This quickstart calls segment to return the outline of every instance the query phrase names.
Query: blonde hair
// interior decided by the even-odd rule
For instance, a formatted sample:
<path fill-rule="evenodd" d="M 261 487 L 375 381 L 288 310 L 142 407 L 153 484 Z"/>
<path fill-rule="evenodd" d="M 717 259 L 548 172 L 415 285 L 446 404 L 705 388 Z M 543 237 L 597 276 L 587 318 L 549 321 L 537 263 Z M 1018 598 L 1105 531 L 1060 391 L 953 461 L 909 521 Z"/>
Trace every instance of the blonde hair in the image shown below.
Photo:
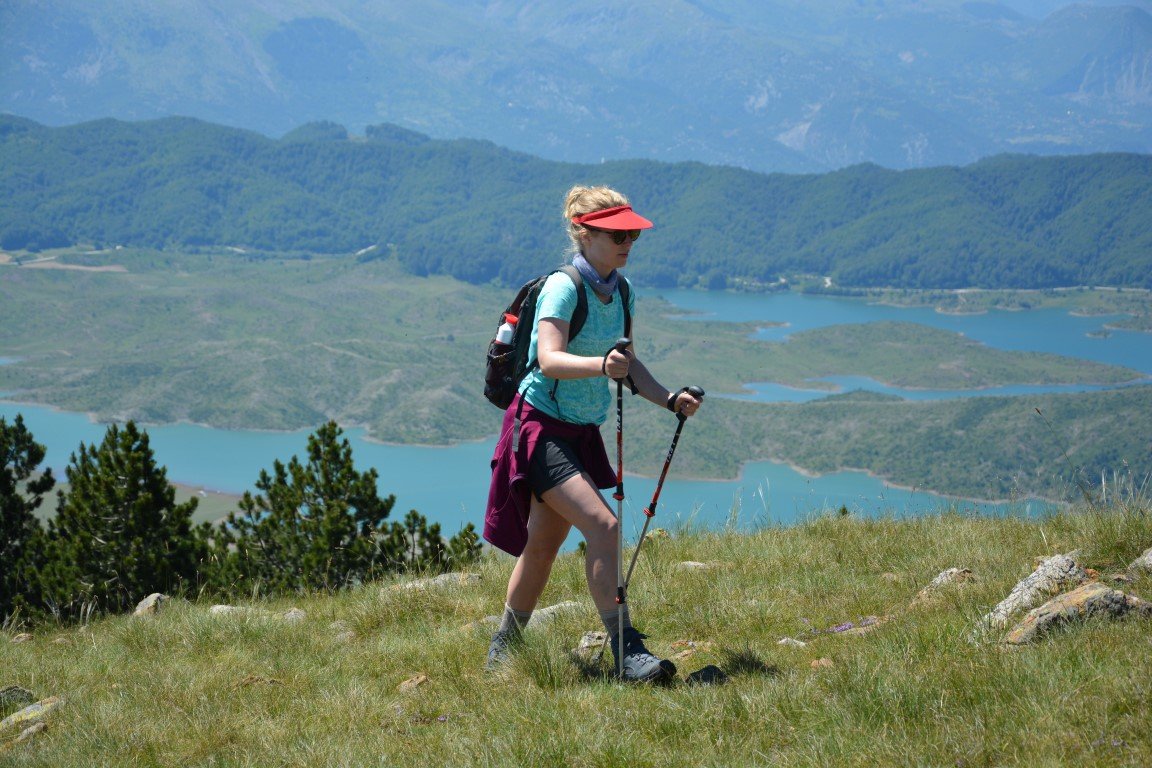
<path fill-rule="evenodd" d="M 588 231 L 581 225 L 573 223 L 572 219 L 585 214 L 613 207 L 629 204 L 628 198 L 607 186 L 591 187 L 576 185 L 569 190 L 566 196 L 564 208 L 564 217 L 567 224 L 567 232 L 572 245 L 572 253 L 583 252 L 583 239 Z"/>

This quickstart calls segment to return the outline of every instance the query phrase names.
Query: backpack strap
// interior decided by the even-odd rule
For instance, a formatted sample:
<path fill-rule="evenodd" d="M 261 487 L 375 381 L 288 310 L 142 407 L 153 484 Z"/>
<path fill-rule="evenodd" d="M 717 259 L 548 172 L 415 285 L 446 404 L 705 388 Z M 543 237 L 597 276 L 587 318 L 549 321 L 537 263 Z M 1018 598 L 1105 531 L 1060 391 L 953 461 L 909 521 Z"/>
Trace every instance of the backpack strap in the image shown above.
<path fill-rule="evenodd" d="M 568 275 L 575 285 L 577 300 L 569 326 L 568 338 L 569 342 L 579 334 L 587 318 L 588 312 L 587 296 L 583 288 L 583 279 L 576 267 L 567 263 L 558 270 Z"/>
<path fill-rule="evenodd" d="M 632 320 L 629 306 L 630 302 L 630 285 L 626 277 L 620 274 L 620 279 L 618 285 L 618 292 L 621 298 L 624 317 L 624 336 L 628 338 L 632 336 L 631 330 Z"/>
<path fill-rule="evenodd" d="M 575 338 L 582 328 L 587 318 L 588 312 L 587 296 L 583 284 L 583 279 L 578 270 L 572 264 L 567 264 L 556 271 L 561 271 L 568 275 L 575 285 L 577 296 L 577 303 L 569 324 L 568 342 Z M 624 322 L 624 336 L 630 338 L 632 322 L 630 307 L 630 284 L 625 276 L 621 275 L 616 288 L 622 303 Z M 638 390 L 630 375 L 625 379 L 633 395 L 637 394 Z M 550 394 L 555 402 L 559 382 L 558 378 L 553 384 Z M 533 366 L 538 363 L 534 359 Z"/>
<path fill-rule="evenodd" d="M 629 307 L 630 301 L 630 285 L 626 277 L 620 275 L 617 289 L 621 299 L 624 318 L 624 336 L 630 339 L 632 335 L 632 323 L 631 312 Z M 638 389 L 633 380 L 630 374 L 625 378 L 632 395 L 638 394 Z"/>

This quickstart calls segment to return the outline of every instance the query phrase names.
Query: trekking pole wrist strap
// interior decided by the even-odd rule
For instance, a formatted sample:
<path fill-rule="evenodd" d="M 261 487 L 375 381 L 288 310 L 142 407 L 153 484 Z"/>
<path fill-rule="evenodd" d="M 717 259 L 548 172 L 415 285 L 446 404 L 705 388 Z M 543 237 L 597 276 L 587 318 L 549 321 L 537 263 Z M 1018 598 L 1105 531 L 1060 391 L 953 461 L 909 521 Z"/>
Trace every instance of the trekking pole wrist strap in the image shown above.
<path fill-rule="evenodd" d="M 684 393 L 689 391 L 689 387 L 682 387 L 682 388 L 670 394 L 665 405 L 669 411 L 676 413 L 676 403 L 680 394 Z"/>

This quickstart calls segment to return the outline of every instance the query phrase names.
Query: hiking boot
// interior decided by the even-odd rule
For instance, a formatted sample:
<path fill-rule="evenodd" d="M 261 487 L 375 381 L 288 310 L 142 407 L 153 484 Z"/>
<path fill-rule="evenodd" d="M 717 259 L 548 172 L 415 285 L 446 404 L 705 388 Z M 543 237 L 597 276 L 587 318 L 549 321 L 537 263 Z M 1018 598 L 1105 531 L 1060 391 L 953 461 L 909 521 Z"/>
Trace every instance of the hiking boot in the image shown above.
<path fill-rule="evenodd" d="M 642 642 L 647 636 L 630 627 L 624 630 L 624 660 L 616 659 L 616 667 L 622 679 L 629 682 L 665 682 L 671 680 L 676 673 L 676 667 L 671 661 L 658 658 L 649 651 Z M 613 636 L 610 641 L 613 655 L 619 657 L 619 636 Z"/>
<path fill-rule="evenodd" d="M 485 667 L 490 671 L 498 668 L 509 660 L 511 649 L 522 641 L 522 636 L 520 632 L 512 629 L 496 631 L 491 640 Z"/>

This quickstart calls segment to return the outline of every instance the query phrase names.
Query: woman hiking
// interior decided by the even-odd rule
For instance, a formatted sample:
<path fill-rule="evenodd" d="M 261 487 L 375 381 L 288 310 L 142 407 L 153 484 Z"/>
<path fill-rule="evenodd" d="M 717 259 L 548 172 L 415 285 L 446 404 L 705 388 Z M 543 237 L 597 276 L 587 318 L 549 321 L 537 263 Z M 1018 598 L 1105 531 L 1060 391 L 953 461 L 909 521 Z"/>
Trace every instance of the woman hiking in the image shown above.
<path fill-rule="evenodd" d="M 640 233 L 653 224 L 633 211 L 626 198 L 611 188 L 575 186 L 566 195 L 564 213 L 574 266 L 580 274 L 587 300 L 587 317 L 578 335 L 569 341 L 569 324 L 577 303 L 577 284 L 565 272 L 551 274 L 539 295 L 528 356 L 539 363 L 527 373 L 506 413 L 494 456 L 484 536 L 490 543 L 518 557 L 509 581 L 504 612 L 489 649 L 488 667 L 504 662 L 527 623 L 548 580 L 556 555 L 574 525 L 586 541 L 586 575 L 589 591 L 605 627 L 615 657 L 623 640 L 623 658 L 615 658 L 620 678 L 635 682 L 669 680 L 675 673 L 673 662 L 655 657 L 644 645 L 645 636 L 632 626 L 628 608 L 616 603 L 618 571 L 618 521 L 599 490 L 615 486 L 617 479 L 599 432 L 612 404 L 611 381 L 627 379 L 633 391 L 654 404 L 690 417 L 702 402 L 685 390 L 671 391 L 659 384 L 629 346 L 623 353 L 613 347 L 625 332 L 625 314 L 619 286 L 625 280 L 620 274 Z M 627 291 L 628 313 L 631 317 L 631 291 Z"/>

